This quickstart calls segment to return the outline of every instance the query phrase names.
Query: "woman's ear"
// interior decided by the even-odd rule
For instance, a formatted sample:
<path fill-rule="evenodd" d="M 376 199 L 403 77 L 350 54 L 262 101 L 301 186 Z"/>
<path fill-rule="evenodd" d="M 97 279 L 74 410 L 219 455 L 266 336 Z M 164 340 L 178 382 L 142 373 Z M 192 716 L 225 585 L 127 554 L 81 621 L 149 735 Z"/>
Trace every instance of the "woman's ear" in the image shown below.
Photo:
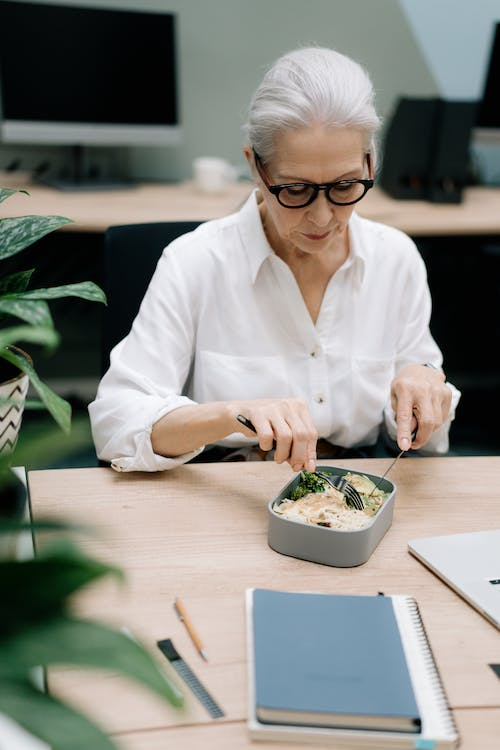
<path fill-rule="evenodd" d="M 250 169 L 252 169 L 254 160 L 253 159 L 253 154 L 252 150 L 248 145 L 244 145 L 243 150 L 243 152 L 247 161 L 249 165 Z"/>
<path fill-rule="evenodd" d="M 243 148 L 243 152 L 249 166 L 250 174 L 254 181 L 257 181 L 258 175 L 255 166 L 255 161 L 254 157 L 253 150 L 250 146 L 246 145 Z"/>

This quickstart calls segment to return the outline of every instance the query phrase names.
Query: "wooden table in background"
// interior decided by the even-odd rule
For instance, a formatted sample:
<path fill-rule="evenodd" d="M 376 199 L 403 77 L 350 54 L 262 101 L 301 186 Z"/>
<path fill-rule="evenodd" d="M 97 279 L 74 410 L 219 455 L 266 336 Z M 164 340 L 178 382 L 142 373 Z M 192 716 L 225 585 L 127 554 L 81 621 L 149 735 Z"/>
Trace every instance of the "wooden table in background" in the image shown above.
<path fill-rule="evenodd" d="M 163 221 L 201 221 L 221 217 L 237 210 L 251 192 L 253 185 L 250 181 L 236 182 L 223 192 L 216 194 L 203 193 L 190 181 L 175 183 L 139 183 L 134 187 L 118 190 L 84 191 L 68 192 L 30 183 L 26 175 L 6 175 L 0 173 L 0 186 L 28 189 L 30 196 L 16 195 L 1 205 L 0 216 L 12 216 L 29 213 L 42 215 L 49 214 L 68 216 L 75 222 L 58 231 L 94 232 L 103 233 L 110 225 Z M 376 185 L 356 207 L 357 212 L 364 217 L 399 228 L 411 236 L 500 235 L 500 187 L 476 187 L 465 189 L 461 204 L 441 204 L 418 200 L 395 200 Z"/>
<path fill-rule="evenodd" d="M 251 182 L 237 182 L 221 193 L 202 193 L 192 182 L 174 183 L 139 183 L 127 189 L 67 191 L 61 191 L 38 184 L 30 184 L 21 178 L 16 181 L 0 174 L 0 184 L 14 188 L 24 188 L 29 191 L 29 197 L 23 194 L 14 195 L 1 205 L 0 216 L 13 216 L 25 214 L 67 216 L 74 222 L 64 226 L 58 232 L 104 233 L 109 226 L 125 224 L 167 221 L 202 221 L 221 217 L 238 210 L 252 190 Z"/>
<path fill-rule="evenodd" d="M 93 524 L 97 533 L 82 538 L 83 549 L 103 560 L 120 565 L 128 575 L 125 589 L 112 581 L 102 582 L 78 598 L 78 611 L 120 627 L 127 626 L 161 659 L 154 643 L 168 636 L 225 711 L 225 717 L 213 721 L 191 697 L 182 711 L 160 704 L 156 698 L 135 685 L 114 675 L 65 669 L 49 676 L 50 687 L 100 721 L 124 750 L 236 750 L 277 747 L 277 743 L 250 744 L 246 729 L 246 666 L 244 593 L 247 586 L 342 593 L 404 593 L 416 598 L 462 739 L 461 750 L 498 750 L 500 733 L 500 681 L 488 664 L 500 662 L 500 633 L 406 551 L 409 538 L 500 527 L 500 459 L 496 457 L 446 458 L 404 458 L 394 467 L 390 478 L 398 485 L 393 524 L 367 563 L 357 568 L 332 568 L 279 555 L 267 546 L 267 504 L 293 475 L 288 466 L 270 463 L 194 464 L 159 474 L 118 474 L 107 468 L 31 471 L 28 477 L 34 519 L 49 516 Z M 204 641 L 209 661 L 202 661 L 173 609 L 174 597 L 181 596 Z M 336 464 L 381 475 L 388 466 L 389 459 L 355 460 Z M 279 748 L 294 750 L 298 745 L 279 744 Z"/>

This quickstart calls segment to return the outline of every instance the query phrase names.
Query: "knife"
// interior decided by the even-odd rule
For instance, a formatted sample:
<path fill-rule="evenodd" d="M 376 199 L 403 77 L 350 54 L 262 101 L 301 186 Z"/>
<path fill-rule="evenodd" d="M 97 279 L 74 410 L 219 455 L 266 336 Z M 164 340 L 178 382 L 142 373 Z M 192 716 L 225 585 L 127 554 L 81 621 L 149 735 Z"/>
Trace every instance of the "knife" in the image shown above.
<path fill-rule="evenodd" d="M 380 485 L 395 464 L 399 459 L 407 450 L 403 449 L 396 456 L 384 473 L 379 479 L 377 483 L 374 487 L 370 493 L 369 498 L 372 496 L 375 491 Z M 411 435 L 411 441 L 413 442 L 416 436 L 418 428 L 416 428 Z"/>

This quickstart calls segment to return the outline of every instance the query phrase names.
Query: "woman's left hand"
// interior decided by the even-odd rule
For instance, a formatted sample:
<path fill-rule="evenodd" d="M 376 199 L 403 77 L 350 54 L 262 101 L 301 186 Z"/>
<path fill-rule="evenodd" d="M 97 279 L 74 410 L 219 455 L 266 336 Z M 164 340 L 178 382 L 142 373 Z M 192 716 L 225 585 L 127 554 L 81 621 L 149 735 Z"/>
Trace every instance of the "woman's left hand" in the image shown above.
<path fill-rule="evenodd" d="M 451 390 L 446 386 L 444 373 L 439 370 L 422 365 L 409 365 L 400 370 L 391 385 L 391 403 L 396 416 L 397 428 L 397 442 L 400 450 L 407 450 L 411 447 L 417 449 L 426 444 L 434 431 L 441 427 L 448 417 L 451 401 Z M 412 444 L 411 434 L 418 427 L 415 439 Z"/>

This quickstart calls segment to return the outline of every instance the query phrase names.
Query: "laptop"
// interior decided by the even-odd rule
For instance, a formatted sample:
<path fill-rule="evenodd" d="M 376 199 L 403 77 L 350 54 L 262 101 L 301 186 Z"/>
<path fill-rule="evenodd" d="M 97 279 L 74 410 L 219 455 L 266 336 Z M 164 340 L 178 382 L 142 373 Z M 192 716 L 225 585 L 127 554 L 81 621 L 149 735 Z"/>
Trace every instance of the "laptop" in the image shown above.
<path fill-rule="evenodd" d="M 495 626 L 500 630 L 500 529 L 414 539 L 408 542 L 408 550 L 412 554 L 445 582 Z"/>

